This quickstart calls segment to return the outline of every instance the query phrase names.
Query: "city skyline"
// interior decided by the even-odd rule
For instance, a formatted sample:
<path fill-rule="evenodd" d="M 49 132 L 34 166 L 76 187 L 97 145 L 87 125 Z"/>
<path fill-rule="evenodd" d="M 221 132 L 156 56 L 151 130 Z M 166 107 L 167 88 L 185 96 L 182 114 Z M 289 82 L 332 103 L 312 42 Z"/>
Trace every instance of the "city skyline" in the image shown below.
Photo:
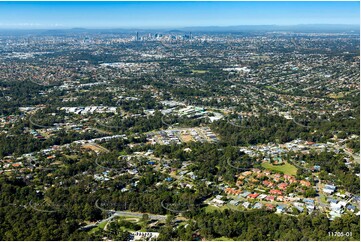
<path fill-rule="evenodd" d="M 0 29 L 36 29 L 59 28 L 167 28 L 216 26 L 259 25 L 290 25 L 313 24 L 334 24 L 359 25 L 360 13 L 360 4 L 356 1 L 348 2 L 0 2 Z"/>

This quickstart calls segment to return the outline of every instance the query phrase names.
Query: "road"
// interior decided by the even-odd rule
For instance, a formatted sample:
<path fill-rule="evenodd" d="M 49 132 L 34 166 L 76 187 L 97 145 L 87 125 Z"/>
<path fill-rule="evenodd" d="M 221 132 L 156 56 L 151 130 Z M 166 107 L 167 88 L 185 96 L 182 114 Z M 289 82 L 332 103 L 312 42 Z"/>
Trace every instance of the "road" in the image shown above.
<path fill-rule="evenodd" d="M 311 126 L 307 126 L 300 123 L 294 120 L 296 119 L 292 118 L 292 121 L 296 124 L 303 127 L 308 128 L 313 128 Z"/>
<path fill-rule="evenodd" d="M 98 200 L 96 200 L 95 205 L 97 208 L 104 212 L 110 213 L 112 215 L 111 216 L 107 218 L 100 221 L 98 221 L 95 223 L 89 224 L 78 229 L 81 230 L 88 230 L 97 227 L 100 223 L 112 221 L 114 218 L 124 216 L 140 218 L 142 218 L 144 213 L 135 212 L 123 211 L 108 210 L 100 207 L 98 204 Z M 151 220 L 166 220 L 166 216 L 164 215 L 148 214 L 148 215 Z M 106 229 L 107 223 L 104 228 Z"/>
<path fill-rule="evenodd" d="M 147 213 L 128 212 L 126 211 L 115 211 L 115 216 L 128 216 L 142 218 L 143 215 Z M 166 216 L 164 215 L 158 215 L 152 214 L 148 214 L 150 219 L 153 220 L 166 220 Z"/>
<path fill-rule="evenodd" d="M 321 190 L 321 181 L 318 176 L 316 176 L 318 180 L 316 187 L 316 189 L 319 191 L 317 192 L 318 196 L 316 198 L 318 202 L 318 203 L 322 209 L 323 211 L 327 206 L 327 204 L 323 203 L 321 200 L 320 194 Z"/>
<path fill-rule="evenodd" d="M 143 214 L 147 214 L 145 213 L 133 212 L 125 211 L 121 211 L 109 210 L 102 208 L 98 205 L 98 200 L 96 200 L 95 205 L 97 208 L 105 212 L 112 213 L 113 215 L 111 216 L 128 216 L 142 218 Z M 166 216 L 164 215 L 148 214 L 150 219 L 159 220 L 166 220 Z"/>
<path fill-rule="evenodd" d="M 350 152 L 345 149 L 343 149 L 346 154 L 352 157 L 353 157 L 354 161 L 359 164 L 360 164 L 360 156 L 358 156 Z"/>
<path fill-rule="evenodd" d="M 105 222 L 109 222 L 110 221 L 116 217 L 119 215 L 117 215 L 115 213 L 113 214 L 109 217 L 100 221 L 95 222 L 97 223 L 92 223 L 79 228 L 79 230 L 88 230 L 94 228 L 98 226 L 98 224 Z M 107 224 L 106 224 L 104 228 L 105 228 Z"/>
<path fill-rule="evenodd" d="M 32 155 L 36 153 L 41 153 L 49 149 L 54 150 L 53 146 L 56 146 L 57 148 L 58 149 L 67 148 L 71 145 L 76 144 L 82 144 L 80 145 L 87 144 L 92 144 L 97 141 L 104 140 L 115 139 L 120 138 L 124 138 L 119 135 L 114 135 L 110 136 L 104 136 L 99 138 L 95 138 L 87 140 L 80 140 L 72 141 L 72 142 L 61 145 L 53 145 L 47 148 L 32 152 L 33 153 L 22 154 L 22 156 L 27 155 Z"/>
<path fill-rule="evenodd" d="M 360 156 L 357 155 L 351 152 L 347 151 L 345 145 L 336 144 L 335 143 L 334 148 L 341 150 L 343 150 L 345 154 L 346 154 L 351 157 L 353 157 L 355 163 L 356 162 L 358 164 L 360 164 Z M 345 140 L 341 143 L 348 141 L 349 140 Z"/>

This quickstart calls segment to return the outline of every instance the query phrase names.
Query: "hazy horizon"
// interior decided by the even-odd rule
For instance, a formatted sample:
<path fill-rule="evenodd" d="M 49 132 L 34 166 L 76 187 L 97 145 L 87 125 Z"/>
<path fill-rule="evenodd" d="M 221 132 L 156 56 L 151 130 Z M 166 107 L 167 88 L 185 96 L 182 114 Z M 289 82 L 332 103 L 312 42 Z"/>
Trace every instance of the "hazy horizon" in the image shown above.
<path fill-rule="evenodd" d="M 320 24 L 314 23 L 316 24 L 295 24 L 291 25 L 271 24 L 267 25 L 267 24 L 231 25 L 223 26 L 211 25 L 199 26 L 193 25 L 195 26 L 184 26 L 178 27 L 174 26 L 164 27 L 125 27 L 127 26 L 121 27 L 91 27 L 93 26 L 85 27 L 74 26 L 72 27 L 56 28 L 52 27 L 36 28 L 2 28 L 0 25 L 0 30 L 35 30 L 33 31 L 40 30 L 162 30 L 166 31 L 175 30 L 181 30 L 193 28 L 215 28 L 224 29 L 228 28 L 251 27 L 281 27 L 279 28 L 286 27 L 310 27 L 314 26 L 329 27 L 333 26 L 348 27 L 360 27 L 360 24 Z"/>

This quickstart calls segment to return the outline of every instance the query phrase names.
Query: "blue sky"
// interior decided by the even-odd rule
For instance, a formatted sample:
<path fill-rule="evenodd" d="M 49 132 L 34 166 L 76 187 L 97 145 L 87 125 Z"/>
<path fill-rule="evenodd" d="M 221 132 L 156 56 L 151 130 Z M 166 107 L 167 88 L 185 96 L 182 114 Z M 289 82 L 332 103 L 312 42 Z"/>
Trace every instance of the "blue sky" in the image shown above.
<path fill-rule="evenodd" d="M 70 28 L 75 27 L 98 28 L 132 28 L 136 27 L 145 28 L 203 26 L 264 25 L 274 24 L 279 25 L 310 24 L 359 24 L 360 14 L 360 2 L 355 1 L 351 2 L 0 2 L 0 28 L 21 28 L 25 29 L 44 28 Z"/>

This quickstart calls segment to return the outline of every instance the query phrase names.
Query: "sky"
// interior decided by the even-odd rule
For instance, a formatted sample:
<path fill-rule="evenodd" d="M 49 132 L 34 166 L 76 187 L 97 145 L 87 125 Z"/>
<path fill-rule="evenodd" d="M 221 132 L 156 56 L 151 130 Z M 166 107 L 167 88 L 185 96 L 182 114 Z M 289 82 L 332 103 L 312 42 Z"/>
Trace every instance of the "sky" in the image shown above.
<path fill-rule="evenodd" d="M 0 2 L 0 28 L 32 29 L 47 28 L 73 28 L 77 27 L 88 28 L 161 28 L 207 26 L 265 25 L 286 25 L 309 24 L 354 24 L 359 25 L 360 17 L 360 5 L 359 1 L 345 2 L 287 2 L 280 2 Z"/>

